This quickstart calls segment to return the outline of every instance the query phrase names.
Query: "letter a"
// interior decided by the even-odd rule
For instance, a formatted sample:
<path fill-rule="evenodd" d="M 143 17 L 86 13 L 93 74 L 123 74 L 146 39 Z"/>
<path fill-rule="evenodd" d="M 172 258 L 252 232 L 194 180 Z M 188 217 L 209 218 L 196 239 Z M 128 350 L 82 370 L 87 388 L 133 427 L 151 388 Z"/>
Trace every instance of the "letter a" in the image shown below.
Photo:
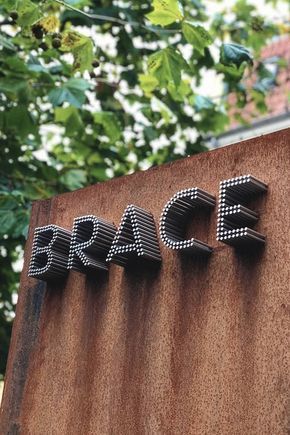
<path fill-rule="evenodd" d="M 140 258 L 157 262 L 161 261 L 160 251 L 156 231 L 153 215 L 145 210 L 134 205 L 128 205 L 123 215 L 118 229 L 106 261 L 115 263 L 123 267 L 127 266 L 130 260 L 134 258 Z"/>

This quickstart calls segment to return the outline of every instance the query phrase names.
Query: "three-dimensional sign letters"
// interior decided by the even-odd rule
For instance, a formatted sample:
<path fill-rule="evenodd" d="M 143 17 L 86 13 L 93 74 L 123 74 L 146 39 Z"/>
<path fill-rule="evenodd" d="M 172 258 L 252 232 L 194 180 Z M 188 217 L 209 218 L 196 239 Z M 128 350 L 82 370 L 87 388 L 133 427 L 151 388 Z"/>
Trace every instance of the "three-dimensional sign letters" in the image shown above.
<path fill-rule="evenodd" d="M 134 205 L 127 205 L 117 229 L 114 224 L 96 216 L 90 215 L 75 218 L 72 231 L 53 225 L 44 226 L 35 229 L 29 272 L 29 276 L 47 281 L 63 279 L 68 273 L 72 269 L 85 274 L 91 271 L 102 270 L 107 271 L 110 263 L 114 263 L 122 267 L 128 267 L 135 258 L 160 263 L 161 257 L 154 217 L 149 211 Z M 223 243 L 234 246 L 240 246 L 265 243 L 265 236 L 252 228 L 259 219 L 258 213 L 248 208 L 247 203 L 257 195 L 267 191 L 267 185 L 263 182 L 250 175 L 246 175 L 221 181 L 218 203 L 217 234 L 217 240 Z M 201 208 L 212 210 L 216 204 L 215 196 L 197 187 L 192 187 L 178 192 L 166 203 L 161 213 L 159 231 L 160 239 L 168 249 L 174 250 L 191 255 L 208 255 L 212 252 L 213 248 L 204 242 L 195 238 L 185 239 L 185 233 L 186 225 L 194 210 Z"/>

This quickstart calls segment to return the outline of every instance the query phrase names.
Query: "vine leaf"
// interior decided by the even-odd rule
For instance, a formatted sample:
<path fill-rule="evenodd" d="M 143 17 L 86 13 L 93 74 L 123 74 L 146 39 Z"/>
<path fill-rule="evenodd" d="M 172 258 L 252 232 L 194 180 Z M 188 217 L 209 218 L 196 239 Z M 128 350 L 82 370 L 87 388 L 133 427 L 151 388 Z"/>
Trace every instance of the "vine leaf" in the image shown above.
<path fill-rule="evenodd" d="M 92 70 L 92 63 L 94 59 L 93 50 L 93 44 L 90 38 L 86 38 L 86 40 L 84 44 L 80 47 L 75 48 L 72 52 L 72 53 L 74 57 L 74 62 L 73 67 L 74 71 L 78 71 L 83 72 L 87 70 Z"/>
<path fill-rule="evenodd" d="M 253 64 L 253 60 L 249 50 L 243 46 L 238 44 L 232 43 L 228 43 L 222 45 L 220 53 L 220 63 L 224 65 L 235 65 L 239 68 L 242 63 L 246 62 L 252 65 Z"/>
<path fill-rule="evenodd" d="M 139 78 L 140 85 L 145 94 L 145 95 L 150 96 L 152 92 L 158 86 L 159 82 L 157 78 L 152 75 L 148 74 L 139 74 L 138 78 Z"/>
<path fill-rule="evenodd" d="M 189 22 L 186 21 L 182 23 L 182 31 L 185 38 L 191 45 L 203 55 L 204 55 L 204 49 L 213 42 L 213 40 L 211 36 L 207 30 L 203 27 L 199 25 L 194 25 Z"/>
<path fill-rule="evenodd" d="M 107 111 L 102 111 L 100 112 L 96 112 L 94 115 L 94 120 L 96 124 L 100 124 L 103 128 L 106 135 L 113 143 L 120 139 L 122 132 L 120 124 L 118 119 L 114 113 Z"/>
<path fill-rule="evenodd" d="M 23 140 L 27 137 L 30 132 L 36 134 L 36 127 L 35 120 L 32 115 L 27 109 L 24 105 L 20 104 L 17 106 L 12 108 L 4 113 L 6 125 L 7 130 L 10 130 L 15 133 Z M 18 120 L 21 119 L 21 122 Z"/>
<path fill-rule="evenodd" d="M 181 81 L 181 71 L 188 68 L 187 64 L 180 52 L 172 47 L 168 47 L 150 56 L 148 60 L 148 69 L 149 73 L 154 75 L 158 80 L 161 87 L 167 86 L 170 83 L 174 83 L 175 87 L 178 87 Z"/>
<path fill-rule="evenodd" d="M 242 78 L 245 71 L 246 64 L 245 63 L 241 64 L 238 68 L 234 65 L 224 65 L 220 63 L 217 63 L 215 67 L 216 71 L 221 72 L 219 73 L 224 73 L 227 78 L 230 79 L 237 81 L 238 81 Z"/>
<path fill-rule="evenodd" d="M 177 88 L 172 84 L 169 84 L 168 89 L 168 91 L 174 101 L 179 102 L 184 102 L 187 96 L 188 97 L 192 92 L 192 90 L 190 84 L 190 80 L 183 80 Z"/>
<path fill-rule="evenodd" d="M 180 3 L 176 0 L 153 0 L 153 6 L 154 10 L 145 16 L 151 21 L 152 24 L 156 25 L 160 25 L 163 27 L 171 24 L 177 21 L 181 21 L 184 17 L 182 8 Z"/>
<path fill-rule="evenodd" d="M 92 63 L 94 58 L 93 49 L 93 44 L 90 38 L 80 34 L 77 31 L 68 30 L 63 33 L 62 43 L 60 49 L 60 50 L 64 52 L 71 52 L 74 58 L 74 62 L 73 67 L 74 71 L 78 71 L 82 72 L 92 69 Z"/>
<path fill-rule="evenodd" d="M 26 210 L 21 210 L 21 209 L 16 211 L 14 215 L 15 219 L 15 222 L 13 226 L 13 234 L 12 234 L 14 239 L 19 237 L 22 236 L 26 237 L 27 235 L 29 223 L 29 212 Z"/>
<path fill-rule="evenodd" d="M 36 22 L 40 17 L 40 10 L 38 5 L 34 3 L 30 0 L 22 0 L 17 2 L 16 3 L 16 9 L 19 15 L 18 19 L 17 20 L 17 24 L 23 27 L 27 27 Z"/>
<path fill-rule="evenodd" d="M 83 123 L 77 108 L 73 106 L 70 106 L 65 108 L 59 107 L 55 108 L 55 121 L 59 123 L 61 123 L 65 125 L 67 136 L 71 136 L 76 133 L 79 133 L 83 131 Z"/>
<path fill-rule="evenodd" d="M 72 169 L 67 171 L 60 177 L 60 181 L 70 190 L 73 190 L 78 189 L 82 187 L 86 184 L 87 180 L 87 175 L 85 171 L 80 169 Z"/>
<path fill-rule="evenodd" d="M 8 11 L 12 11 L 11 10 L 16 8 L 16 0 L 2 0 L 1 2 L 1 6 L 8 10 Z"/>
<path fill-rule="evenodd" d="M 53 89 L 48 95 L 49 100 L 54 107 L 62 105 L 65 101 L 76 107 L 80 108 L 85 101 L 86 97 L 85 91 L 90 88 L 90 84 L 86 80 L 82 79 L 72 78 L 63 84 L 61 87 Z"/>
<path fill-rule="evenodd" d="M 163 120 L 163 122 L 166 126 L 167 125 L 174 121 L 176 118 L 170 108 L 159 99 L 155 97 L 154 96 L 154 100 L 153 100 Z"/>
<path fill-rule="evenodd" d="M 13 211 L 7 210 L 0 210 L 0 233 L 1 235 L 5 234 L 12 228 L 15 223 L 15 216 Z"/>
<path fill-rule="evenodd" d="M 17 49 L 15 45 L 5 36 L 1 34 L 0 35 L 0 46 L 7 48 L 7 49 L 15 52 Z"/>
<path fill-rule="evenodd" d="M 37 24 L 41 26 L 44 30 L 46 32 L 52 32 L 56 31 L 59 27 L 60 26 L 60 22 L 58 18 L 57 17 L 53 15 L 48 15 L 50 16 L 47 16 L 38 21 Z"/>

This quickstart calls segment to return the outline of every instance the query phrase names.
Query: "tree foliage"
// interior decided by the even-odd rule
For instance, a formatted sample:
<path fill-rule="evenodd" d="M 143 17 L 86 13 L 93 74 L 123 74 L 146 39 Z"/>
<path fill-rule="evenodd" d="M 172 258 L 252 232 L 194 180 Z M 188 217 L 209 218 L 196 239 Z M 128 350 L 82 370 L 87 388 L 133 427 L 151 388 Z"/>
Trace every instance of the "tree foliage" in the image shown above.
<path fill-rule="evenodd" d="M 211 14 L 201 0 L 153 0 L 152 4 L 141 0 L 69 0 L 65 3 L 60 0 L 2 0 L 0 7 L 0 139 L 1 146 L 0 173 L 0 331 L 1 361 L 0 372 L 4 373 L 13 309 L 12 295 L 17 289 L 18 275 L 12 267 L 19 255 L 19 246 L 23 246 L 27 232 L 31 201 L 83 186 L 202 151 L 207 137 L 222 132 L 228 124 L 228 93 L 235 92 L 240 107 L 252 99 L 260 110 L 265 110 L 264 100 L 265 94 L 275 82 L 275 77 L 267 65 L 259 61 L 260 50 L 269 38 L 287 30 L 283 23 L 267 22 L 247 0 L 238 0 L 228 13 Z M 213 98 L 199 90 L 207 71 L 215 72 L 223 83 L 223 95 Z M 242 78 L 254 71 L 257 77 L 252 87 L 247 89 Z"/>

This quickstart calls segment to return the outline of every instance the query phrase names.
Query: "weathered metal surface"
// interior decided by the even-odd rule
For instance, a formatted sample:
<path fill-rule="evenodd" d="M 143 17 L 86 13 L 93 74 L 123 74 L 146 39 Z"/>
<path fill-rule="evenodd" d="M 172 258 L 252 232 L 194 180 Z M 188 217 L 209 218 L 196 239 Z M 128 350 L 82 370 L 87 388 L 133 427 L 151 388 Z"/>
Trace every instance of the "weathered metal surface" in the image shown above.
<path fill-rule="evenodd" d="M 290 311 L 289 300 L 289 175 L 290 129 L 283 131 L 114 180 L 34 204 L 29 238 L 27 244 L 21 289 L 9 358 L 0 427 L 0 434 L 236 434 L 287 434 L 290 428 L 289 413 L 289 315 Z M 269 184 L 269 192 L 254 203 L 262 215 L 256 229 L 268 237 L 265 249 L 239 252 L 216 241 L 216 213 L 200 215 L 192 226 L 197 237 L 215 248 L 209 259 L 197 260 L 182 256 L 161 245 L 162 263 L 160 268 L 136 267 L 127 271 L 113 264 L 108 273 L 87 277 L 77 272 L 70 272 L 65 284 L 51 287 L 27 276 L 34 227 L 51 223 L 70 229 L 76 216 L 94 214 L 118 224 L 126 206 L 132 203 L 151 211 L 157 221 L 166 202 L 178 190 L 197 186 L 217 196 L 220 180 L 250 173 Z"/>

